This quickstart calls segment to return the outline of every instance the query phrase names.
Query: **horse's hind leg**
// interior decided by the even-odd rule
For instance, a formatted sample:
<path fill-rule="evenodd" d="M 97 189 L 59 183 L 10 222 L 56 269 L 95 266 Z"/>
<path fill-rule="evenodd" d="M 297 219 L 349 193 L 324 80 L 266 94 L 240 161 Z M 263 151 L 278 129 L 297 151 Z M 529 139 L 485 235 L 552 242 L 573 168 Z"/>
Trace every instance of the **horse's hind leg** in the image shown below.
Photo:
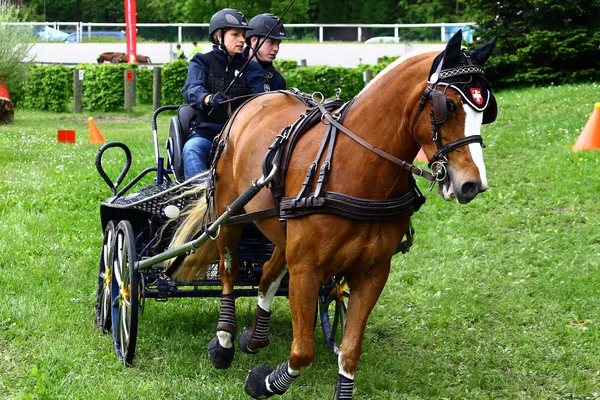
<path fill-rule="evenodd" d="M 293 341 L 289 361 L 285 362 L 274 370 L 267 366 L 259 366 L 250 371 L 245 381 L 245 392 L 254 398 L 263 398 L 270 397 L 275 394 L 282 395 L 287 391 L 295 379 L 305 369 L 313 362 L 316 353 L 313 338 L 313 329 L 317 304 L 318 290 L 321 283 L 320 278 L 313 268 L 297 265 L 290 268 L 290 275 L 289 296 L 293 328 Z M 294 275 L 294 267 L 297 268 Z"/>
<path fill-rule="evenodd" d="M 354 375 L 357 369 L 359 359 L 362 352 L 362 343 L 367 320 L 386 283 L 390 267 L 389 263 L 384 263 L 377 266 L 367 275 L 359 273 L 352 277 L 347 278 L 351 293 L 347 310 L 346 325 L 338 357 L 339 372 L 333 399 L 351 399 L 354 385 Z"/>
<path fill-rule="evenodd" d="M 211 341 L 208 346 L 208 353 L 210 362 L 217 368 L 224 369 L 230 366 L 234 356 L 235 350 L 234 343 L 237 329 L 235 309 L 235 304 L 234 285 L 237 278 L 239 267 L 239 261 L 237 255 L 237 247 L 241 234 L 241 226 L 231 226 L 229 227 L 222 227 L 218 240 L 217 239 L 220 254 L 219 267 L 219 273 L 222 286 L 222 293 L 219 318 L 216 329 L 216 336 Z"/>
<path fill-rule="evenodd" d="M 282 279 L 287 272 L 287 268 L 284 251 L 276 247 L 270 259 L 264 264 L 260 283 L 258 289 L 258 302 L 253 324 L 251 328 L 244 328 L 239 338 L 238 343 L 241 350 L 247 353 L 257 353 L 258 350 L 269 345 L 269 327 L 271 315 L 271 305 Z"/>

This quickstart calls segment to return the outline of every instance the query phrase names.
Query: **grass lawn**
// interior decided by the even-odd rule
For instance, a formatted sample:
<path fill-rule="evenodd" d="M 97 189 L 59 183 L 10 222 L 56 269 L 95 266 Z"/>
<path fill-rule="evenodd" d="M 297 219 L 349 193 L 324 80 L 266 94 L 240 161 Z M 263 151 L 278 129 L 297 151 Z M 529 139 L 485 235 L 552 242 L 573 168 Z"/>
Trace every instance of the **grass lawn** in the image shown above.
<path fill-rule="evenodd" d="M 600 398 L 600 205 L 600 151 L 575 153 L 570 150 L 598 99 L 598 83 L 497 92 L 499 119 L 482 130 L 490 189 L 466 206 L 444 201 L 436 194 L 426 191 L 427 203 L 414 218 L 416 242 L 409 254 L 395 256 L 389 281 L 368 322 L 355 388 L 355 399 L 579 399 Z M 149 109 L 141 107 L 131 114 L 57 114 L 17 110 L 13 126 L 0 126 L 0 399 L 243 399 L 243 382 L 248 370 L 261 363 L 275 367 L 288 358 L 292 335 L 287 299 L 277 298 L 273 307 L 271 346 L 253 357 L 238 351 L 230 370 L 214 370 L 205 353 L 219 316 L 217 299 L 172 299 L 163 304 L 149 300 L 140 321 L 137 349 L 133 367 L 124 367 L 114 355 L 111 336 L 97 333 L 94 310 L 96 278 L 102 236 L 98 204 L 111 194 L 93 167 L 97 146 L 88 143 L 87 117 L 92 115 L 106 140 L 125 142 L 133 152 L 132 175 L 153 164 Z M 327 350 L 318 328 L 315 337 L 317 360 L 284 397 L 291 399 L 331 399 L 337 374 L 337 358 Z M 239 328 L 251 324 L 256 300 L 242 297 L 237 302 Z M 74 145 L 56 143 L 57 129 L 76 129 L 77 141 Z M 118 174 L 123 161 L 117 152 L 104 163 L 110 175 Z M 162 144 L 166 135 L 169 115 L 159 120 Z M 419 180 L 424 192 L 429 182 Z"/>

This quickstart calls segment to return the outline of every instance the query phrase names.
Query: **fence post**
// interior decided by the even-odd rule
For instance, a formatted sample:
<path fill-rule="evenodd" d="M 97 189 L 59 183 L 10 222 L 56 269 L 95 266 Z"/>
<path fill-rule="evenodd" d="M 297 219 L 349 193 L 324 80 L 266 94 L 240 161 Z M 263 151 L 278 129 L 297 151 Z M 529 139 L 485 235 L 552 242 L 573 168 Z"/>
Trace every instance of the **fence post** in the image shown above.
<path fill-rule="evenodd" d="M 82 113 L 82 83 L 84 72 L 85 71 L 74 68 L 73 73 L 73 87 L 74 109 L 74 113 Z"/>
<path fill-rule="evenodd" d="M 307 66 L 307 62 L 306 59 L 301 59 L 300 61 L 300 65 L 301 67 L 305 67 Z"/>
<path fill-rule="evenodd" d="M 364 81 L 365 85 L 365 86 L 371 81 L 373 77 L 373 73 L 372 70 L 368 69 L 364 71 L 363 76 Z"/>
<path fill-rule="evenodd" d="M 135 75 L 133 69 L 126 69 L 124 72 L 124 107 L 126 111 L 132 111 L 133 106 L 135 102 L 134 100 L 135 92 L 134 88 L 135 86 Z"/>
<path fill-rule="evenodd" d="M 161 101 L 161 67 L 154 67 L 153 70 L 153 111 L 160 107 Z"/>

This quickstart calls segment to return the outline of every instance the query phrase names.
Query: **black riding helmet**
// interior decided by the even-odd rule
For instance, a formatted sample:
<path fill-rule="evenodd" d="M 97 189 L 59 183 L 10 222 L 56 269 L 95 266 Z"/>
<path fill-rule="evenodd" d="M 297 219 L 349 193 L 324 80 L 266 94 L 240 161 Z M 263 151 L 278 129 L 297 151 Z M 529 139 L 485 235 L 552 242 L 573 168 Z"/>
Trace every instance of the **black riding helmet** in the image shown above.
<path fill-rule="evenodd" d="M 218 44 L 213 34 L 219 29 L 223 30 L 229 28 L 236 28 L 245 30 L 249 30 L 248 22 L 245 16 L 239 10 L 228 8 L 226 8 L 219 11 L 212 16 L 209 26 L 209 36 L 213 44 Z"/>
<path fill-rule="evenodd" d="M 277 16 L 269 13 L 263 13 L 265 14 L 260 14 L 252 18 L 249 23 L 250 28 L 246 33 L 246 43 L 250 46 L 250 38 L 253 36 L 267 37 L 272 39 L 281 40 L 289 39 L 286 36 L 285 28 Z"/>

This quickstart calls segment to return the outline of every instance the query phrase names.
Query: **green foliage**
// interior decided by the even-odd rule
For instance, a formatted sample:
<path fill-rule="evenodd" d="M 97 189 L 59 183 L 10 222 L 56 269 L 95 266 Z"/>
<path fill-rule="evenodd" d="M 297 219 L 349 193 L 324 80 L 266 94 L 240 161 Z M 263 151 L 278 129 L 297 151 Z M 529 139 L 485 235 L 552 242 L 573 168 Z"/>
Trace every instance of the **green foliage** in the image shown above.
<path fill-rule="evenodd" d="M 362 64 L 355 68 L 332 67 L 326 66 L 315 66 L 296 68 L 281 73 L 286 80 L 288 88 L 297 88 L 307 93 L 319 92 L 323 93 L 326 97 L 335 97 L 335 92 L 337 88 L 341 88 L 342 92 L 340 98 L 345 101 L 349 100 L 360 92 L 364 86 L 364 81 L 363 72 L 368 69 L 372 71 L 374 76 L 399 57 L 387 57 L 382 57 L 382 61 L 377 64 Z"/>
<path fill-rule="evenodd" d="M 340 98 L 346 101 L 353 97 L 364 87 L 363 76 L 358 70 L 341 67 L 317 66 L 299 68 L 289 71 L 285 76 L 288 88 L 298 88 L 306 93 L 320 92 L 326 97 L 335 97 L 336 93 L 336 88 L 341 88 L 342 92 Z"/>
<path fill-rule="evenodd" d="M 110 111 L 122 110 L 124 106 L 124 74 L 126 69 L 137 68 L 137 66 L 129 64 L 82 64 L 77 67 L 84 71 L 83 88 L 83 107 L 89 110 Z"/>
<path fill-rule="evenodd" d="M 508 5 L 503 2 L 491 2 L 484 0 L 470 0 L 466 3 L 468 18 L 476 22 L 478 27 L 474 36 L 481 38 L 481 44 L 489 40 L 495 35 L 499 35 L 496 48 L 486 67 L 486 75 L 496 86 L 535 85 L 557 84 L 566 82 L 600 80 L 600 39 L 597 35 L 600 21 L 600 0 L 575 0 L 567 2 L 560 0 L 517 0 Z"/>
<path fill-rule="evenodd" d="M 66 111 L 68 102 L 73 92 L 73 69 L 60 65 L 33 65 L 30 69 L 30 74 L 24 92 L 23 106 L 27 108 L 59 112 Z"/>
<path fill-rule="evenodd" d="M 296 69 L 298 66 L 298 62 L 297 60 L 287 59 L 276 59 L 273 63 L 273 64 L 277 70 L 278 69 L 280 73 L 284 74 L 291 70 Z"/>
<path fill-rule="evenodd" d="M 183 60 L 177 60 L 164 65 L 163 65 L 161 73 L 161 104 L 166 105 L 174 105 L 185 104 L 182 93 L 182 89 L 185 83 L 187 76 L 188 62 Z"/>
<path fill-rule="evenodd" d="M 9 6 L 6 2 L 0 2 L 0 77 L 3 77 L 9 90 L 12 102 L 16 104 L 21 100 L 24 86 L 27 79 L 28 71 L 28 66 L 27 62 L 32 60 L 30 53 L 32 46 L 33 39 L 30 27 L 23 25 L 3 25 L 2 22 L 20 22 L 26 20 L 26 15 L 13 6 Z"/>
<path fill-rule="evenodd" d="M 150 68 L 137 68 L 136 85 L 136 90 L 137 102 L 140 104 L 152 104 L 153 88 L 153 70 Z"/>

